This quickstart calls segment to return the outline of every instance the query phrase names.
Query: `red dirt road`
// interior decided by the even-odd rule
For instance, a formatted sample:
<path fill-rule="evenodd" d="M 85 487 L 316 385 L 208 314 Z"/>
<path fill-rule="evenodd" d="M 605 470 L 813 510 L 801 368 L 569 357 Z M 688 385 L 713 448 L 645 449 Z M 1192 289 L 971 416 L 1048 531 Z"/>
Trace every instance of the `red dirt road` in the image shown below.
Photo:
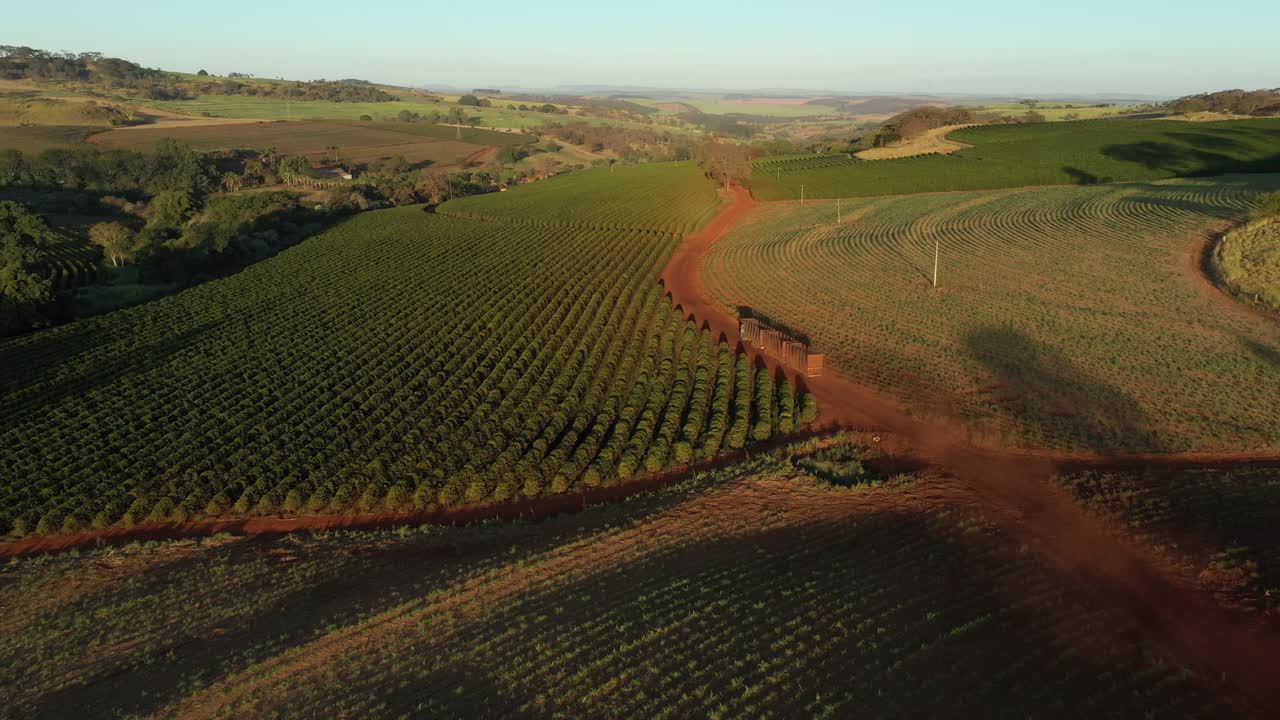
<path fill-rule="evenodd" d="M 1153 558 L 1081 508 L 1067 492 L 1046 480 L 1052 475 L 1078 468 L 1209 467 L 1279 463 L 1280 456 L 1131 456 L 1119 458 L 985 450 L 972 447 L 955 428 L 914 418 L 908 409 L 872 389 L 855 384 L 828 367 L 825 376 L 797 380 L 817 396 L 823 424 L 891 432 L 886 444 L 902 456 L 940 466 L 968 485 L 1012 534 L 1033 549 L 1050 567 L 1085 588 L 1102 603 L 1130 617 L 1158 643 L 1182 661 L 1232 685 L 1271 716 L 1280 717 L 1280 688 L 1272 664 L 1280 655 L 1280 632 L 1225 613 L 1208 595 L 1186 586 L 1170 575 Z M 698 322 L 732 343 L 740 343 L 737 319 L 705 294 L 700 278 L 701 265 L 708 251 L 725 233 L 751 213 L 756 204 L 746 189 L 734 188 L 733 202 L 699 233 L 689 237 L 673 257 L 661 277 L 673 300 Z M 779 360 L 747 347 L 752 356 L 775 371 L 796 374 L 783 368 Z"/>
<path fill-rule="evenodd" d="M 461 525 L 486 520 L 527 520 L 580 510 L 588 506 L 617 500 L 675 484 L 702 472 L 725 467 L 741 461 L 752 453 L 771 450 L 821 434 L 820 430 L 810 429 L 755 444 L 749 448 L 730 452 L 684 467 L 653 475 L 638 476 L 630 482 L 595 488 L 582 492 L 543 496 L 536 499 L 495 505 L 443 509 L 432 512 L 393 512 L 238 518 L 180 523 L 151 523 L 125 529 L 112 529 L 40 536 L 14 542 L 0 543 L 0 559 L 16 558 L 75 549 L 122 545 L 137 541 L 171 540 L 208 537 L 222 533 L 266 538 L 290 533 L 325 530 L 370 530 L 422 524 Z"/>
<path fill-rule="evenodd" d="M 499 150 L 498 146 L 489 146 L 471 154 L 464 161 L 464 166 L 469 166 L 483 163 L 496 158 Z"/>
<path fill-rule="evenodd" d="M 971 488 L 993 518 L 1055 570 L 1146 630 L 1154 641 L 1184 663 L 1237 688 L 1268 716 L 1280 717 L 1280 683 L 1275 682 L 1273 662 L 1280 657 L 1280 632 L 1225 612 L 1208 595 L 1189 587 L 1164 569 L 1155 558 L 1082 509 L 1064 490 L 1046 480 L 1052 474 L 1087 467 L 1110 469 L 1252 466 L 1280 463 L 1278 457 L 1188 455 L 1107 457 L 984 450 L 972 447 L 955 428 L 915 417 L 907 408 L 876 391 L 854 383 L 829 368 L 825 377 L 796 379 L 818 397 L 824 425 L 886 432 L 883 446 L 903 459 L 942 467 Z M 313 529 L 393 527 L 402 524 L 471 522 L 475 520 L 529 518 L 577 510 L 587 504 L 611 500 L 676 482 L 704 466 L 581 494 L 545 497 L 525 503 L 427 513 L 242 519 L 46 537 L 0 545 L 0 558 L 106 543 L 212 535 L 221 532 L 250 535 L 271 535 Z M 661 276 L 665 288 L 687 314 L 733 344 L 739 343 L 737 318 L 707 297 L 699 276 L 703 260 L 713 244 L 750 214 L 756 203 L 745 189 L 733 189 L 732 200 L 703 230 L 687 238 L 671 259 Z M 744 347 L 758 361 L 781 373 L 780 361 Z M 717 459 L 713 465 L 723 465 L 741 458 L 741 452 Z"/>

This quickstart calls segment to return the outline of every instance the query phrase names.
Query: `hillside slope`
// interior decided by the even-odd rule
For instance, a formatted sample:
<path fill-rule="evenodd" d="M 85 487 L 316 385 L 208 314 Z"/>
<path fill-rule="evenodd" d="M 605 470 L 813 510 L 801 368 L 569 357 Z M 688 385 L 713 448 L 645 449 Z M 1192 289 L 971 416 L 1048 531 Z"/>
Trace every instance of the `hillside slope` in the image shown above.
<path fill-rule="evenodd" d="M 1142 181 L 1233 172 L 1280 172 L 1280 118 L 1189 124 L 1160 120 L 1117 119 L 1073 122 L 983 126 L 955 131 L 948 136 L 950 141 L 974 146 L 943 156 L 936 155 L 869 162 L 852 161 L 832 162 L 831 156 L 816 156 L 811 161 L 793 160 L 781 166 L 767 158 L 760 161 L 751 181 L 752 193 L 760 200 L 798 200 L 803 184 L 806 198 L 826 198 L 893 195 L 926 192 L 991 189 L 1039 185 L 1090 184 L 1125 181 Z"/>

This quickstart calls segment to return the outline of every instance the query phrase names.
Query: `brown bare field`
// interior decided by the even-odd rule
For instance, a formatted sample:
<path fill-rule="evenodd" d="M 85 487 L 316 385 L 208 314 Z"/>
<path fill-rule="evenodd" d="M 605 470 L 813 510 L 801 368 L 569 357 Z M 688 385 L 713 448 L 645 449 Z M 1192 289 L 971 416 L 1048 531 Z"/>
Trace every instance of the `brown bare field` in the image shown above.
<path fill-rule="evenodd" d="M 410 163 L 429 163 L 437 165 L 455 165 L 463 163 L 467 158 L 485 150 L 485 146 L 403 132 L 384 126 L 316 121 L 239 121 L 233 124 L 150 126 L 142 126 L 125 130 L 115 130 L 92 137 L 90 141 L 104 148 L 143 151 L 151 148 L 161 137 L 171 137 L 189 143 L 198 150 L 248 148 L 263 150 L 273 147 L 285 154 L 302 155 L 316 159 L 326 154 L 329 146 L 337 145 L 341 155 L 357 163 L 370 163 L 402 156 Z"/>
<path fill-rule="evenodd" d="M 940 154 L 950 154 L 973 146 L 951 140 L 946 137 L 950 132 L 972 126 L 970 125 L 952 125 L 929 130 L 925 134 L 893 146 L 867 149 L 857 153 L 857 157 L 866 160 L 876 160 L 895 159 L 935 153 Z"/>
<path fill-rule="evenodd" d="M 139 115 L 147 119 L 148 123 L 144 125 L 127 126 L 114 129 L 113 132 L 139 131 L 143 132 L 161 129 L 214 126 L 221 125 L 253 124 L 263 122 L 256 119 L 210 117 L 184 115 L 153 107 L 144 107 L 139 109 Z"/>
<path fill-rule="evenodd" d="M 967 483 L 936 473 L 888 476 L 851 489 L 829 485 L 805 468 L 825 450 L 848 448 L 837 438 L 817 440 L 627 502 L 601 505 L 531 523 L 156 544 L 11 563 L 1 569 L 0 603 L 20 618 L 0 640 L 0 698 L 16 717 L 254 718 L 259 717 L 703 717 L 990 716 L 997 707 L 1015 717 L 1068 717 L 1081 705 L 1102 716 L 1247 717 L 1268 707 L 1221 677 L 1218 665 L 1184 661 L 1146 619 L 1120 612 L 1093 587 L 1040 562 L 1046 550 L 1015 527 L 1025 522 L 1031 537 L 1054 535 L 1037 522 L 990 513 Z M 1213 637 L 1235 651 L 1231 632 Z M 1196 597 L 1195 588 L 1169 587 Z"/>
<path fill-rule="evenodd" d="M 36 85 L 28 80 L 17 80 L 0 78 L 0 92 L 30 92 L 38 89 Z"/>
<path fill-rule="evenodd" d="M 797 105 L 803 105 L 815 100 L 819 100 L 828 99 L 824 96 L 809 96 L 805 97 L 754 97 L 743 99 L 737 101 L 747 104 L 770 105 L 780 105 L 784 106 Z"/>

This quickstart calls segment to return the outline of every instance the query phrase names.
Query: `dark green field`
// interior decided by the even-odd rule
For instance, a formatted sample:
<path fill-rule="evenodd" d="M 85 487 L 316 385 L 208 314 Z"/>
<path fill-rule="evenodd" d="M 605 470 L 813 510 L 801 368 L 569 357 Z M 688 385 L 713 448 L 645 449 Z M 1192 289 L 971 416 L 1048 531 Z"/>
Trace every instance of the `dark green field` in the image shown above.
<path fill-rule="evenodd" d="M 695 166 L 620 168 L 613 177 L 629 188 L 623 231 L 597 226 L 565 210 L 533 225 L 502 209 L 533 193 L 546 210 L 578 207 L 594 197 L 567 182 L 528 186 L 467 205 L 477 218 L 439 216 L 416 206 L 366 213 L 225 280 L 212 281 L 163 300 L 0 342 L 0 363 L 6 368 L 0 405 L 0 512 L 6 531 L 41 533 L 246 513 L 396 511 L 498 501 L 611 484 L 796 427 L 798 398 L 672 309 L 656 278 L 680 237 L 671 231 L 696 227 L 714 207 L 716 196 Z M 684 204 L 666 203 L 665 188 L 683 188 Z M 598 183 L 596 199 L 615 196 L 613 186 Z"/>
<path fill-rule="evenodd" d="M 1117 119 L 1073 122 L 989 126 L 963 129 L 948 135 L 949 139 L 975 146 L 954 154 L 874 161 L 833 161 L 833 156 L 815 156 L 811 162 L 793 161 L 781 164 L 767 159 L 759 162 L 751 181 L 752 193 L 760 200 L 799 199 L 802 185 L 807 198 L 831 198 L 1066 184 L 1082 185 L 1116 181 L 1141 181 L 1232 172 L 1280 172 L 1280 118 L 1201 123 L 1154 120 Z"/>
<path fill-rule="evenodd" d="M 569 223 L 600 229 L 656 228 L 673 233 L 690 232 L 710 219 L 720 204 L 714 186 L 706 181 L 697 165 L 687 162 L 682 165 L 662 163 L 616 168 L 601 167 L 567 174 L 521 187 L 515 192 L 472 196 L 451 201 L 441 206 L 439 213 L 479 219 L 499 219 L 542 226 L 559 223 Z"/>

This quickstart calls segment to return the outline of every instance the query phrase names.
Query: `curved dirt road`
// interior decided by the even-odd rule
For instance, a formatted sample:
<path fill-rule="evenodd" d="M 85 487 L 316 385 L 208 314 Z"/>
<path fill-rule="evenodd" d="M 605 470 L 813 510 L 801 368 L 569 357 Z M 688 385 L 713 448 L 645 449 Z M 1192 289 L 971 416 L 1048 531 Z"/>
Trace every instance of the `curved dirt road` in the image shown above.
<path fill-rule="evenodd" d="M 1085 512 L 1068 493 L 1045 479 L 1052 474 L 1086 467 L 1113 469 L 1280 465 L 1280 457 L 1179 455 L 1110 457 L 984 450 L 970 446 L 955 428 L 915 418 L 906 407 L 874 390 L 855 384 L 829 369 L 827 376 L 795 379 L 817 395 L 824 425 L 885 431 L 885 449 L 908 460 L 940 466 L 970 487 L 991 516 L 1053 569 L 1090 592 L 1101 604 L 1122 612 L 1180 660 L 1236 687 L 1269 716 L 1280 717 L 1280 690 L 1271 665 L 1280 654 L 1280 633 L 1247 619 L 1227 614 L 1208 595 L 1187 588 L 1143 550 L 1119 537 L 1112 528 Z M 701 466 L 587 494 L 544 498 L 525 503 L 433 513 L 273 518 L 219 521 L 45 537 L 0 546 L 0 557 L 30 554 L 94 544 L 210 535 L 219 532 L 266 536 L 305 529 L 386 527 L 411 523 L 460 523 L 480 519 L 539 516 L 576 510 L 591 502 L 605 501 L 671 483 Z M 703 230 L 685 239 L 665 268 L 661 280 L 674 301 L 690 316 L 734 345 L 739 343 L 737 318 L 706 296 L 700 280 L 701 263 L 714 243 L 749 215 L 756 204 L 746 189 L 734 188 L 731 200 Z M 755 360 L 779 372 L 795 374 L 753 348 L 744 348 Z M 716 460 L 717 465 L 737 459 L 732 455 Z"/>
<path fill-rule="evenodd" d="M 1193 455 L 1106 457 L 978 449 L 970 445 L 955 428 L 914 418 L 908 409 L 872 389 L 857 385 L 829 368 L 823 377 L 797 379 L 817 396 L 823 422 L 827 425 L 887 431 L 886 445 L 898 454 L 942 467 L 969 486 L 1012 536 L 1034 550 L 1051 568 L 1084 587 L 1103 604 L 1122 612 L 1182 661 L 1232 685 L 1270 715 L 1280 717 L 1280 688 L 1270 664 L 1280 655 L 1280 632 L 1224 612 L 1207 594 L 1186 587 L 1141 548 L 1118 537 L 1111 528 L 1082 509 L 1067 492 L 1046 480 L 1054 474 L 1082 467 L 1129 469 L 1152 466 L 1164 468 L 1278 464 L 1280 456 L 1215 456 Z M 672 258 L 661 278 L 673 301 L 700 324 L 734 344 L 740 344 L 737 319 L 705 294 L 700 278 L 701 264 L 713 244 L 750 214 L 756 203 L 746 189 L 734 188 L 731 201 L 702 231 L 689 237 Z M 795 375 L 774 358 L 747 347 L 753 358 L 776 371 Z"/>

